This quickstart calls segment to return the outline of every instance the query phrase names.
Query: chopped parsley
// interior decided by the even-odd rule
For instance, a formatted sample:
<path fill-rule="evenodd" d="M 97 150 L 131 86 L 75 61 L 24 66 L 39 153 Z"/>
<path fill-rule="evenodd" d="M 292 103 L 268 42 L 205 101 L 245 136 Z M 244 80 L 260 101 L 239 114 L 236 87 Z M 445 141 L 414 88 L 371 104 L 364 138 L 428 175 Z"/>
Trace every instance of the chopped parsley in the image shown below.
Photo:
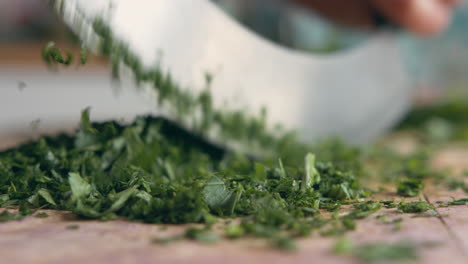
<path fill-rule="evenodd" d="M 405 241 L 395 243 L 377 242 L 359 245 L 355 245 L 352 241 L 347 238 L 340 238 L 335 244 L 333 248 L 333 254 L 348 256 L 347 255 L 353 256 L 367 263 L 395 261 L 404 261 L 417 260 L 419 257 L 418 251 L 420 246 L 413 242 Z"/>
<path fill-rule="evenodd" d="M 373 243 L 357 246 L 353 252 L 354 255 L 360 259 L 367 262 L 395 261 L 404 261 L 415 260 L 419 258 L 418 252 L 418 248 L 415 244 L 408 242 L 390 243 Z"/>
<path fill-rule="evenodd" d="M 448 203 L 449 206 L 455 206 L 464 205 L 468 205 L 468 198 L 463 198 L 461 199 L 456 200 L 454 199 L 453 201 L 449 202 Z"/>
<path fill-rule="evenodd" d="M 415 197 L 420 195 L 424 187 L 424 184 L 421 179 L 407 179 L 399 182 L 397 188 L 397 194 L 402 196 L 409 197 Z"/>
<path fill-rule="evenodd" d="M 268 238 L 275 247 L 290 250 L 294 248 L 292 239 L 309 235 L 315 229 L 321 228 L 328 220 L 319 214 L 319 208 L 338 208 L 340 203 L 365 197 L 366 193 L 359 182 L 359 176 L 345 166 L 336 166 L 330 161 L 321 161 L 311 153 L 312 149 L 286 157 L 254 159 L 210 145 L 167 119 L 145 117 L 139 118 L 133 123 L 124 126 L 114 122 L 90 123 L 89 108 L 82 112 L 81 128 L 72 136 L 63 134 L 52 137 L 44 137 L 36 141 L 27 143 L 0 153 L 0 205 L 16 206 L 26 205 L 32 208 L 44 208 L 71 211 L 81 218 L 108 220 L 120 218 L 143 222 L 164 224 L 201 223 L 210 226 L 221 218 L 240 218 L 240 223 L 227 225 L 223 235 L 228 238 L 251 236 Z M 354 205 L 355 209 L 342 221 L 343 230 L 355 229 L 351 219 L 360 219 L 380 209 L 381 204 L 377 202 L 367 202 L 360 205 Z M 216 241 L 218 236 L 207 230 L 190 228 L 184 237 L 205 242 Z M 12 216 L 7 212 L 2 215 L 7 220 L 18 219 L 24 215 Z"/>
<path fill-rule="evenodd" d="M 433 208 L 435 207 L 425 201 L 407 202 L 402 201 L 398 206 L 398 211 L 404 213 L 423 213 L 429 210 L 435 209 Z"/>

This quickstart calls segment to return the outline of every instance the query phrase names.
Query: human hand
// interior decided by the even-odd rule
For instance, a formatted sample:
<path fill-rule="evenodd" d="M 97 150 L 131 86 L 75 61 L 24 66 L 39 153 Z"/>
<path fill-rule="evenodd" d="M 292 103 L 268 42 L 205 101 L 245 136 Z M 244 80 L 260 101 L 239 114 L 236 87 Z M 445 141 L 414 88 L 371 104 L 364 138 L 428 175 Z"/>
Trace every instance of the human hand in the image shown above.
<path fill-rule="evenodd" d="M 416 34 L 425 36 L 437 34 L 444 30 L 450 23 L 453 11 L 456 5 L 463 0 L 293 0 L 301 4 L 312 8 L 327 17 L 341 24 L 364 28 L 373 28 L 376 13 L 381 14 L 390 21 Z"/>

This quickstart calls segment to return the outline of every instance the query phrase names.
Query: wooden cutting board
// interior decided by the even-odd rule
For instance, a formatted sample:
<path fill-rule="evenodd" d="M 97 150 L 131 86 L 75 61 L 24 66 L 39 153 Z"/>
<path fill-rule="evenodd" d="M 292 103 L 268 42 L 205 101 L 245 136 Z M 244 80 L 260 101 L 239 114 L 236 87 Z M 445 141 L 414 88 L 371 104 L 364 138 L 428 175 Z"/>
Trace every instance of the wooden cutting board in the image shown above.
<path fill-rule="evenodd" d="M 154 244 L 152 240 L 184 232 L 184 226 L 170 226 L 165 230 L 159 225 L 151 225 L 120 220 L 108 222 L 78 220 L 70 212 L 44 211 L 50 215 L 46 218 L 28 217 L 22 220 L 0 223 L 0 263 L 42 263 L 46 264 L 63 263 L 111 263 L 115 264 L 132 263 L 244 263 L 321 263 L 361 263 L 352 257 L 335 256 L 331 250 L 337 238 L 325 238 L 315 234 L 299 242 L 300 248 L 298 252 L 286 253 L 268 248 L 262 241 L 247 239 L 235 241 L 223 241 L 210 245 L 187 241 L 176 242 L 168 245 Z M 394 242 L 409 240 L 419 243 L 429 243 L 433 246 L 420 249 L 421 258 L 417 263 L 431 263 L 464 264 L 468 263 L 468 206 L 456 206 L 447 208 L 436 208 L 442 217 L 411 218 L 411 215 L 398 215 L 395 209 L 385 209 L 377 214 L 388 214 L 389 218 L 404 217 L 400 231 L 394 231 L 392 226 L 379 223 L 373 216 L 359 222 L 357 230 L 349 233 L 348 237 L 357 244 L 379 242 Z M 436 167 L 453 169 L 454 175 L 468 168 L 468 147 L 455 147 L 445 149 L 437 154 L 433 162 Z M 460 191 L 451 192 L 429 186 L 421 198 L 436 205 L 435 201 L 450 201 L 451 197 L 462 198 L 468 196 Z M 24 139 L 20 134 L 13 137 L 0 139 L 0 147 L 11 146 Z M 375 199 L 401 199 L 390 192 Z"/>

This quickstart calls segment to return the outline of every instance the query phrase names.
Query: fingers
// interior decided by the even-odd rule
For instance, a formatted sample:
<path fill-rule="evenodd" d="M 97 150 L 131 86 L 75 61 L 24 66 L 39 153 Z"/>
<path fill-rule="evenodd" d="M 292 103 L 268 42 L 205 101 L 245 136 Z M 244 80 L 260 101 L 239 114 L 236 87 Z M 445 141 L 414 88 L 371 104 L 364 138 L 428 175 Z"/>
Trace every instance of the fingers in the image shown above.
<path fill-rule="evenodd" d="M 291 0 L 315 10 L 338 23 L 364 28 L 371 28 L 373 22 L 372 15 L 372 10 L 376 10 L 380 12 L 390 20 L 399 25 L 419 35 L 433 35 L 441 32 L 450 24 L 453 10 L 456 5 L 464 0 L 345 0 Z"/>
<path fill-rule="evenodd" d="M 369 0 L 291 0 L 304 6 L 308 7 L 326 17 L 340 24 L 364 28 L 372 28 L 372 18 L 370 15 Z"/>
<path fill-rule="evenodd" d="M 453 9 L 461 0 L 371 0 L 375 7 L 391 20 L 413 32 L 425 36 L 439 33 L 445 29 L 450 23 Z"/>

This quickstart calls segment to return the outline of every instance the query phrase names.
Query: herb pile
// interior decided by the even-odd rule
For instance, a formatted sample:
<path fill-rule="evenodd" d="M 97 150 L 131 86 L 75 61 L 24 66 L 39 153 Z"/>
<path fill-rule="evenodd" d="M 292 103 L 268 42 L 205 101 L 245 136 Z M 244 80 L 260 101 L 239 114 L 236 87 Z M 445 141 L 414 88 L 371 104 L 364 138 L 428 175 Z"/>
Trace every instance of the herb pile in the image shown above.
<path fill-rule="evenodd" d="M 119 217 L 151 223 L 205 223 L 209 226 L 217 221 L 217 217 L 232 218 L 242 217 L 240 224 L 226 226 L 226 237 L 233 238 L 248 235 L 272 238 L 276 241 L 308 235 L 315 229 L 331 224 L 320 217 L 318 209 L 338 210 L 341 203 L 347 203 L 367 195 L 359 183 L 358 178 L 352 169 L 345 169 L 349 165 L 336 166 L 330 162 L 316 161 L 314 154 L 306 153 L 293 155 L 303 157 L 299 160 L 287 158 L 257 161 L 243 155 L 228 152 L 205 143 L 168 120 L 151 118 L 140 118 L 130 125 L 124 126 L 111 122 L 91 125 L 88 110 L 82 113 L 82 126 L 74 136 L 62 135 L 43 138 L 0 153 L 0 207 L 27 205 L 36 208 L 46 208 L 71 211 L 82 218 L 110 220 Z M 379 203 L 371 202 L 357 205 L 351 213 L 333 222 L 334 230 L 354 229 L 353 220 L 365 217 L 381 208 Z"/>
<path fill-rule="evenodd" d="M 268 238 L 274 246 L 288 250 L 295 249 L 294 238 L 309 236 L 313 231 L 322 235 L 340 235 L 356 228 L 356 221 L 367 217 L 383 208 L 396 208 L 403 213 L 423 213 L 435 207 L 425 202 L 364 201 L 372 192 L 362 187 L 362 182 L 368 178 L 364 164 L 377 157 L 353 147 L 348 147 L 336 141 L 328 141 L 314 147 L 304 145 L 293 152 L 285 146 L 286 156 L 272 156 L 259 160 L 206 143 L 202 138 L 190 133 L 169 120 L 160 118 L 142 117 L 125 126 L 115 122 L 91 123 L 88 109 L 82 112 L 81 128 L 73 135 L 59 135 L 40 139 L 0 153 L 0 207 L 20 207 L 20 213 L 14 214 L 4 211 L 0 216 L 1 221 L 20 219 L 35 212 L 29 208 L 44 208 L 71 211 L 82 218 L 108 220 L 120 218 L 151 223 L 175 224 L 190 223 L 205 223 L 203 228 L 188 228 L 184 238 L 214 243 L 220 236 L 212 232 L 212 224 L 225 224 L 223 236 L 231 240 L 247 236 Z M 409 158 L 401 156 L 396 161 L 381 155 L 381 159 L 401 164 L 386 175 L 390 182 L 403 173 L 412 178 L 420 166 L 428 166 L 426 156 L 417 155 Z M 181 237 L 154 241 L 164 243 L 177 240 Z M 339 213 L 341 208 L 352 206 L 345 215 Z M 467 204 L 462 198 L 452 204 Z M 407 164 L 413 164 L 413 169 L 408 169 Z M 399 193 L 403 183 L 398 182 Z M 332 213 L 323 214 L 324 210 Z"/>

